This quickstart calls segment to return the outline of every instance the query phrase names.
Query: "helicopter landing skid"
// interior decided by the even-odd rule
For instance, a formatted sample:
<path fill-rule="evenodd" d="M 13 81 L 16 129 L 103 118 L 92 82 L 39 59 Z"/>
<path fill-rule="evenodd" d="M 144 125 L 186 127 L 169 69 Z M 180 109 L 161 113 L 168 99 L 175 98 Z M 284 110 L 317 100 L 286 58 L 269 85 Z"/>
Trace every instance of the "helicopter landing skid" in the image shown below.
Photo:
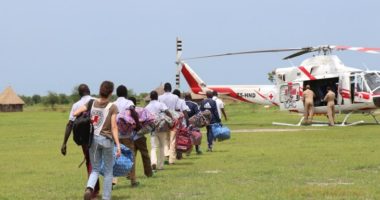
<path fill-rule="evenodd" d="M 342 123 L 337 123 L 333 126 L 351 126 L 361 124 L 365 122 L 362 120 L 351 123 L 347 123 L 347 120 L 353 112 L 347 113 Z M 272 122 L 272 125 L 287 126 L 301 126 L 303 121 L 304 117 L 301 117 L 300 121 L 296 124 L 283 123 L 279 122 Z M 327 126 L 330 124 L 326 123 L 319 123 L 321 122 L 317 123 L 311 124 L 311 126 Z M 376 120 L 377 124 L 378 122 L 375 117 L 373 118 Z M 315 120 L 314 122 L 316 122 Z"/>
<path fill-rule="evenodd" d="M 348 115 L 347 113 L 342 123 L 334 125 L 337 126 L 351 126 L 364 123 L 364 121 L 362 120 L 347 124 L 347 122 L 346 122 L 349 117 L 353 112 L 349 112 Z"/>
<path fill-rule="evenodd" d="M 370 114 L 373 118 L 375 120 L 376 124 L 380 124 L 376 117 L 373 113 L 370 113 Z"/>
<path fill-rule="evenodd" d="M 289 126 L 301 126 L 302 122 L 304 118 L 305 117 L 301 117 L 300 121 L 296 124 L 283 123 L 279 122 L 272 122 L 272 125 Z"/>

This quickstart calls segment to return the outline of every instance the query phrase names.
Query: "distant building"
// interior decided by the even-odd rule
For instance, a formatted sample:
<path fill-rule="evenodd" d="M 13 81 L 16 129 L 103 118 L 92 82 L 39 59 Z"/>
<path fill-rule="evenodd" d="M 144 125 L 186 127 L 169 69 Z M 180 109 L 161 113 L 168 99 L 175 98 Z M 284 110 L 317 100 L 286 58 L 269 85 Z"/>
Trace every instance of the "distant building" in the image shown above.
<path fill-rule="evenodd" d="M 163 94 L 164 92 L 164 86 L 161 84 L 160 86 L 155 89 L 154 89 L 158 94 L 158 96 Z M 150 90 L 148 94 L 148 95 L 144 97 L 144 100 L 147 104 L 150 100 Z"/>
<path fill-rule="evenodd" d="M 23 106 L 25 103 L 21 98 L 17 96 L 17 95 L 9 85 L 0 95 L 0 112 L 22 112 L 23 110 Z"/>

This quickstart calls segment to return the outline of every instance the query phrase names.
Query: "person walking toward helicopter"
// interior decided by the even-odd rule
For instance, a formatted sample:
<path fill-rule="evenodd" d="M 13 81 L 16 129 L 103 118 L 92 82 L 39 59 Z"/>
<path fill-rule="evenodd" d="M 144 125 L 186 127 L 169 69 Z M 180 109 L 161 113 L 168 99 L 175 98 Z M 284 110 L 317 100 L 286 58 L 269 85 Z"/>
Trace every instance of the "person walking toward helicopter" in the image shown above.
<path fill-rule="evenodd" d="M 304 114 L 304 124 L 311 124 L 312 122 L 314 111 L 314 103 L 315 93 L 310 89 L 310 85 L 306 85 L 306 88 L 304 92 L 303 93 Z"/>
<path fill-rule="evenodd" d="M 112 187 L 113 169 L 114 159 L 120 157 L 121 152 L 116 121 L 116 116 L 118 112 L 117 106 L 111 103 L 110 100 L 114 87 L 113 82 L 107 81 L 103 81 L 100 87 L 99 92 L 100 99 L 94 100 L 91 111 L 91 120 L 94 128 L 94 132 L 91 145 L 89 152 L 92 169 L 91 173 L 88 179 L 87 186 L 84 195 L 84 200 L 90 200 L 93 196 L 94 188 L 100 173 L 102 163 L 104 168 L 103 194 L 102 196 L 103 200 L 111 200 Z M 78 117 L 83 112 L 87 111 L 88 105 L 84 105 L 76 110 L 72 116 Z M 116 154 L 115 156 L 114 149 L 115 144 L 116 146 Z"/>
<path fill-rule="evenodd" d="M 69 117 L 69 120 L 66 127 L 65 132 L 63 143 L 61 149 L 61 154 L 65 156 L 67 152 L 67 142 L 73 129 L 73 127 L 74 121 L 76 117 L 73 115 L 76 110 L 84 105 L 88 104 L 89 101 L 94 98 L 90 96 L 90 90 L 87 84 L 80 84 L 78 87 L 78 93 L 81 98 L 80 100 L 73 104 Z M 88 176 L 90 176 L 92 168 L 90 160 L 89 151 L 89 144 L 83 144 L 81 145 L 84 156 L 87 169 Z M 96 198 L 99 192 L 99 179 L 98 179 L 95 186 L 92 194 L 92 198 Z"/>
<path fill-rule="evenodd" d="M 335 123 L 335 99 L 336 95 L 335 94 L 332 90 L 330 86 L 327 86 L 327 93 L 325 97 L 324 96 L 324 101 L 327 102 L 327 114 L 329 121 L 329 126 L 333 126 Z"/>

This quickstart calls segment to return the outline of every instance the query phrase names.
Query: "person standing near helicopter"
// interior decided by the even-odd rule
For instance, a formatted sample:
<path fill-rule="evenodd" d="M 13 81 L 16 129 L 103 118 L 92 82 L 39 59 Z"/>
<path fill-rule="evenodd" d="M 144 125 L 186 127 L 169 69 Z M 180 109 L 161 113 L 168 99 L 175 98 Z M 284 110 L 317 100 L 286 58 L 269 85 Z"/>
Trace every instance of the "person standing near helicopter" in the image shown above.
<path fill-rule="evenodd" d="M 333 126 L 335 122 L 335 103 L 334 101 L 336 96 L 334 92 L 332 90 L 330 86 L 327 86 L 327 93 L 325 97 L 324 96 L 324 101 L 327 102 L 327 114 L 329 121 L 329 126 Z"/>
<path fill-rule="evenodd" d="M 304 111 L 304 123 L 307 124 L 311 124 L 314 112 L 314 103 L 315 93 L 310 89 L 310 85 L 306 85 L 306 89 L 303 93 L 303 97 Z"/>

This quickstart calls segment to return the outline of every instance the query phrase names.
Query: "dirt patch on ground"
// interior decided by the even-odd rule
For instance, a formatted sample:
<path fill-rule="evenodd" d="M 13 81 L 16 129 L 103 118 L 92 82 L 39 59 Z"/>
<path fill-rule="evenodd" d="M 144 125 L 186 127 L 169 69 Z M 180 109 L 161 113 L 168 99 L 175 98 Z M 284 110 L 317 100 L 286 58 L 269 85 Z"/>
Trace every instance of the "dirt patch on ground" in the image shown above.
<path fill-rule="evenodd" d="M 331 179 L 326 180 L 328 181 L 323 181 L 321 182 L 317 181 L 309 182 L 305 183 L 308 185 L 325 186 L 329 186 L 346 185 L 353 185 L 354 183 L 350 181 L 337 180 Z"/>
<path fill-rule="evenodd" d="M 316 131 L 325 130 L 323 129 L 240 129 L 236 130 L 231 130 L 232 133 L 253 133 L 270 132 L 291 132 L 308 131 Z"/>

